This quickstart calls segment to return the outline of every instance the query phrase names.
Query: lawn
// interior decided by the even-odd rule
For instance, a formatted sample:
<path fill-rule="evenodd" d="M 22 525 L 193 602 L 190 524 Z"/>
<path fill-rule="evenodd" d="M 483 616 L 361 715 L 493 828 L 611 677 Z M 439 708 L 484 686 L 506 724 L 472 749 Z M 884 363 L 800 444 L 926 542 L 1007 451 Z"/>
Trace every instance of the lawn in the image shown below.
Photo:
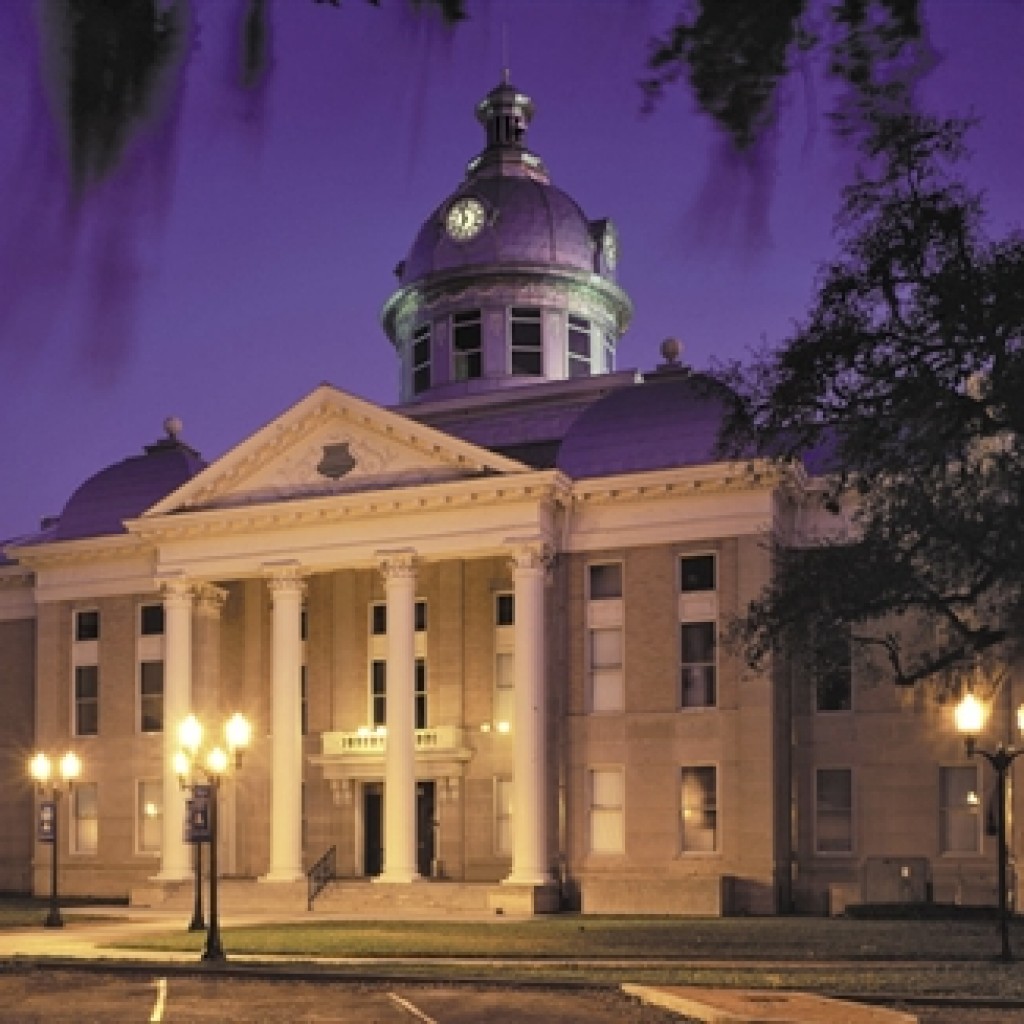
<path fill-rule="evenodd" d="M 376 973 L 444 977 L 558 978 L 726 986 L 794 988 L 842 993 L 950 994 L 1024 999 L 1024 970 L 994 961 L 999 945 L 994 921 L 867 921 L 794 917 L 727 919 L 566 917 L 463 923 L 330 921 L 223 929 L 222 938 L 228 954 L 274 954 L 310 958 L 354 958 L 342 968 L 355 973 Z M 200 950 L 204 936 L 183 930 L 139 936 L 130 946 L 155 950 Z M 1024 922 L 1014 922 L 1014 946 L 1024 954 Z M 430 962 L 439 957 L 459 959 L 459 964 Z M 402 958 L 425 958 L 417 964 L 401 962 Z"/>

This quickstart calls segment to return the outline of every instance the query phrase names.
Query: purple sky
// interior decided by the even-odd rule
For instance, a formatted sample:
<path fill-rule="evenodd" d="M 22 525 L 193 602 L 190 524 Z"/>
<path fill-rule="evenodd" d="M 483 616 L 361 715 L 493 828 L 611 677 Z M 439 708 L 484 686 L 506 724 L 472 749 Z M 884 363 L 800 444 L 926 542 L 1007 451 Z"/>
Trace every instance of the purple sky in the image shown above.
<path fill-rule="evenodd" d="M 471 19 L 450 33 L 410 13 L 406 0 L 383 0 L 381 9 L 350 0 L 339 9 L 302 0 L 271 4 L 274 69 L 261 95 L 244 96 L 230 80 L 235 0 L 195 0 L 196 42 L 164 131 L 142 140 L 121 170 L 73 217 L 58 140 L 40 76 L 33 0 L 0 2 L 0 445 L 0 538 L 32 531 L 42 515 L 58 514 L 73 490 L 90 475 L 160 437 L 166 415 L 182 417 L 186 439 L 212 460 L 324 381 L 386 405 L 397 401 L 397 362 L 377 318 L 394 285 L 393 266 L 403 258 L 423 218 L 461 181 L 466 163 L 483 145 L 473 106 L 499 80 L 505 34 L 513 83 L 536 101 L 528 143 L 591 218 L 612 216 L 621 236 L 620 282 L 635 302 L 635 322 L 619 347 L 618 367 L 652 368 L 663 337 L 680 336 L 695 367 L 780 339 L 809 305 L 815 268 L 833 253 L 830 224 L 851 155 L 834 142 L 820 116 L 831 100 L 813 65 L 787 88 L 780 130 L 760 154 L 756 173 L 726 158 L 722 143 L 680 86 L 653 115 L 643 116 L 638 86 L 649 39 L 669 25 L 680 0 L 469 0 Z M 985 121 L 972 137 L 971 181 L 986 190 L 993 234 L 1020 224 L 1024 86 L 1019 57 L 1024 41 L 1023 0 L 924 0 L 932 41 L 940 60 L 923 94 L 935 110 L 980 114 Z"/>

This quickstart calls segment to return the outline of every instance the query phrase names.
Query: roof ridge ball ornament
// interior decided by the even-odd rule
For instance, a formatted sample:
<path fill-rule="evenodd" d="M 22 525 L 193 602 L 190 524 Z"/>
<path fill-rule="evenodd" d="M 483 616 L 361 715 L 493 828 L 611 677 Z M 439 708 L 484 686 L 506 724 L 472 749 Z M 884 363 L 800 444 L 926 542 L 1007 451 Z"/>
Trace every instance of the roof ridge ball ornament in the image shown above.
<path fill-rule="evenodd" d="M 165 418 L 163 423 L 163 427 L 169 441 L 178 442 L 183 431 L 183 422 L 179 417 L 171 415 Z"/>
<path fill-rule="evenodd" d="M 674 337 L 669 337 L 662 341 L 659 350 L 664 361 L 656 368 L 657 372 L 664 373 L 687 373 L 689 369 L 682 361 L 682 356 L 684 349 L 683 342 Z"/>

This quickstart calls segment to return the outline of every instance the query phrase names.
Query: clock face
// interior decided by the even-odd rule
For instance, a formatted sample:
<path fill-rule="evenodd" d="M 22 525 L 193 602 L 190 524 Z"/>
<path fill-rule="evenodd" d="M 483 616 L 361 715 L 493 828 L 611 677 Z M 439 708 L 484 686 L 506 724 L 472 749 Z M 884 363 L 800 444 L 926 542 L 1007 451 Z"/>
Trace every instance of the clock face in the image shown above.
<path fill-rule="evenodd" d="M 480 232 L 484 225 L 486 217 L 486 213 L 484 207 L 480 201 L 471 197 L 465 197 L 455 202 L 449 209 L 445 221 L 447 233 L 454 239 L 459 241 L 471 239 Z"/>

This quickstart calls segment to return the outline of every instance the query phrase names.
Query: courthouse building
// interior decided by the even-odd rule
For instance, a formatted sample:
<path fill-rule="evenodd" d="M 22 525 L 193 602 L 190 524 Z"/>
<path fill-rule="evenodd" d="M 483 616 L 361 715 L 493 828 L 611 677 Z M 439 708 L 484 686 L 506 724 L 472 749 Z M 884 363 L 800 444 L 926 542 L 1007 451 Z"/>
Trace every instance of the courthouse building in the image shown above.
<path fill-rule="evenodd" d="M 235 710 L 253 723 L 251 747 L 220 787 L 219 868 L 266 894 L 302 885 L 309 866 L 334 847 L 338 881 L 374 879 L 383 899 L 474 884 L 493 910 L 715 914 L 829 910 L 855 900 L 993 901 L 996 849 L 985 825 L 993 778 L 965 755 L 947 707 L 876 680 L 856 658 L 824 685 L 795 658 L 752 672 L 723 641 L 723 630 L 771 578 L 770 534 L 808 543 L 829 528 L 813 459 L 788 466 L 722 457 L 715 445 L 730 393 L 684 363 L 678 343 L 652 346 L 650 368 L 616 370 L 616 346 L 629 324 L 632 303 L 616 282 L 619 242 L 611 219 L 590 219 L 525 145 L 533 104 L 505 80 L 477 106 L 486 141 L 458 188 L 434 207 L 415 235 L 381 319 L 402 368 L 399 404 L 388 409 L 324 384 L 209 464 L 169 418 L 161 438 L 125 438 L 126 459 L 89 476 L 40 532 L 6 542 L 0 566 L 0 683 L 4 704 L 0 889 L 47 891 L 50 858 L 35 836 L 35 795 L 24 765 L 32 748 L 79 754 L 83 775 L 59 806 L 61 891 L 154 899 L 188 887 L 193 859 L 182 832 L 186 797 L 173 768 L 180 721 L 192 711 L 212 730 Z"/>

